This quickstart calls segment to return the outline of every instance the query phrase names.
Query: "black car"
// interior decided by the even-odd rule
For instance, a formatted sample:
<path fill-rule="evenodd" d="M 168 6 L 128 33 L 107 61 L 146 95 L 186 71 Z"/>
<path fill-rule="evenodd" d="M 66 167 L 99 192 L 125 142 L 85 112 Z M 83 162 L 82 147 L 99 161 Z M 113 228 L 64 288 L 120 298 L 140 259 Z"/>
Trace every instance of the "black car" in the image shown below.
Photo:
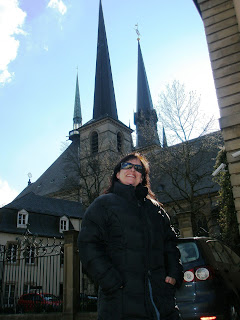
<path fill-rule="evenodd" d="M 183 320 L 240 320 L 240 257 L 228 247 L 221 242 L 217 240 L 205 237 L 197 237 L 195 238 L 178 238 L 178 246 L 181 253 L 181 259 L 184 270 L 184 281 L 180 289 L 176 293 L 176 300 Z"/>

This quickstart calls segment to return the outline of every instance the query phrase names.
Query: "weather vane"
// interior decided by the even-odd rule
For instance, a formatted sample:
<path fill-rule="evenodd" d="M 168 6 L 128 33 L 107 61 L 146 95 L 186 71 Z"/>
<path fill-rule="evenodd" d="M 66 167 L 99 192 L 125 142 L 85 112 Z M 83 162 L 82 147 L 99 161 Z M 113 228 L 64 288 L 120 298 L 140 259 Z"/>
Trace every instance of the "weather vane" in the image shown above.
<path fill-rule="evenodd" d="M 137 40 L 140 41 L 140 33 L 138 29 L 138 24 L 135 24 L 135 30 L 138 36 Z"/>

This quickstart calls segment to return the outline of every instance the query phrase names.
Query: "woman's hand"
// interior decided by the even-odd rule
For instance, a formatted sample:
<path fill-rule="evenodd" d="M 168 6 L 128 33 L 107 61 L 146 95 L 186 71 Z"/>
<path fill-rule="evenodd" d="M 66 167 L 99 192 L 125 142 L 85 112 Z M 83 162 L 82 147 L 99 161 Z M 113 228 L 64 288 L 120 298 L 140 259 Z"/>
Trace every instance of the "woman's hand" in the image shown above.
<path fill-rule="evenodd" d="M 165 282 L 170 284 L 174 286 L 176 283 L 176 279 L 168 276 L 165 278 Z"/>

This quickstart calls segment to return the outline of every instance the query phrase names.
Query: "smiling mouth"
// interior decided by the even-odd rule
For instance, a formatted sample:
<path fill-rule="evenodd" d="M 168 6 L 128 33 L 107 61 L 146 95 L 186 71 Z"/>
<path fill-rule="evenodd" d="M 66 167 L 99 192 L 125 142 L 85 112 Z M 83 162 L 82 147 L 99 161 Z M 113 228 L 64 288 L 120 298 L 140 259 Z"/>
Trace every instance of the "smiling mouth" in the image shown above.
<path fill-rule="evenodd" d="M 130 177 L 135 178 L 135 176 L 131 175 L 127 175 L 127 177 Z"/>

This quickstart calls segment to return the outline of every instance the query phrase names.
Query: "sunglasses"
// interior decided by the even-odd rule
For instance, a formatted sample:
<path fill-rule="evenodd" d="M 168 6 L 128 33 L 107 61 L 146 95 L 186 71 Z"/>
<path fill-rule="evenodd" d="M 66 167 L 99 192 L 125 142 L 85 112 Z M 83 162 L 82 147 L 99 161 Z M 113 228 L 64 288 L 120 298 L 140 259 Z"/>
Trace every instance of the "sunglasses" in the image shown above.
<path fill-rule="evenodd" d="M 142 165 L 134 164 L 127 162 L 122 162 L 121 165 L 121 169 L 127 169 L 125 170 L 130 169 L 133 167 L 134 167 L 134 169 L 138 172 L 142 174 L 143 172 L 143 167 Z"/>

